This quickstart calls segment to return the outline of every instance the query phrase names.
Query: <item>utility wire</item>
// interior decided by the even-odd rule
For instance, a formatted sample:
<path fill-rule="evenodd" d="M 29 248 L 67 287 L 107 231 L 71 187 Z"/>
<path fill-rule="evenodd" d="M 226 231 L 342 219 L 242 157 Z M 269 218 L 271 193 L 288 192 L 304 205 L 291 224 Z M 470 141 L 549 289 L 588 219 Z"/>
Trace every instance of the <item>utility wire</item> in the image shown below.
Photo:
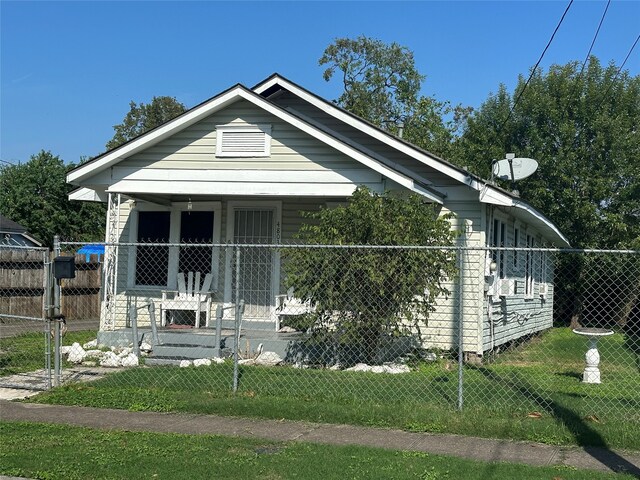
<path fill-rule="evenodd" d="M 536 64 L 532 70 L 531 73 L 524 86 L 517 97 L 512 106 L 507 117 L 502 124 L 498 130 L 499 134 L 511 117 L 514 110 L 517 104 L 522 96 L 534 74 L 536 70 L 543 58 L 545 54 L 552 42 L 557 32 L 570 8 L 574 0 L 570 0 L 564 12 L 551 37 Z"/>
<path fill-rule="evenodd" d="M 612 87 L 615 81 L 622 70 L 628 59 L 632 53 L 638 43 L 640 39 L 640 33 L 631 47 L 624 60 L 616 72 L 616 74 L 612 77 L 611 82 L 608 87 L 603 96 L 599 106 L 598 105 L 598 109 L 606 99 L 608 94 Z"/>
<path fill-rule="evenodd" d="M 611 0 L 608 1 L 602 16 L 596 31 L 592 42 L 581 68 L 580 75 L 581 76 L 590 57 L 591 52 L 595 43 L 601 27 L 608 10 Z"/>

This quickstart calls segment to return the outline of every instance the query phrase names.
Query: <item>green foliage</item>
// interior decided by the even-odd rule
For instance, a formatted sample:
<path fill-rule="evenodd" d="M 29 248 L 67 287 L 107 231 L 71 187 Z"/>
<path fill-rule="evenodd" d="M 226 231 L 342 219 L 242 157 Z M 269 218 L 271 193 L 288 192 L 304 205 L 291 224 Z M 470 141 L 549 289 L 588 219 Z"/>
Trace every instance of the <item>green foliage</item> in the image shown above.
<path fill-rule="evenodd" d="M 616 76 L 618 68 L 612 64 L 605 68 L 593 57 L 582 75 L 579 62 L 551 66 L 547 72 L 536 72 L 508 122 L 504 124 L 514 99 L 524 87 L 525 80 L 522 76 L 512 96 L 501 86 L 497 94 L 490 96 L 480 109 L 470 116 L 466 129 L 456 148 L 456 162 L 461 165 L 469 165 L 477 174 L 489 178 L 491 160 L 504 158 L 505 153 L 514 152 L 520 157 L 536 158 L 540 166 L 535 175 L 519 182 L 517 186 L 523 198 L 546 214 L 568 238 L 573 246 L 589 248 L 612 248 L 627 247 L 640 240 L 640 136 L 637 131 L 640 114 L 640 76 L 631 77 L 626 71 Z"/>
<path fill-rule="evenodd" d="M 368 355 L 373 355 L 381 335 L 400 330 L 404 321 L 416 324 L 421 320 L 426 321 L 439 295 L 448 294 L 442 282 L 456 274 L 454 254 L 448 250 L 371 248 L 367 249 L 309 248 L 289 248 L 284 251 L 286 284 L 294 287 L 298 297 L 311 299 L 316 306 L 317 325 L 340 333 L 342 342 L 363 345 Z M 298 237 L 306 243 L 326 245 L 375 245 L 396 246 L 400 245 L 445 246 L 452 245 L 455 235 L 449 222 L 450 215 L 439 216 L 436 208 L 427 204 L 417 195 L 402 196 L 390 193 L 379 195 L 361 187 L 356 190 L 346 206 L 306 213 L 311 221 L 301 227 Z"/>
<path fill-rule="evenodd" d="M 432 97 L 419 95 L 425 77 L 416 70 L 413 52 L 407 48 L 396 43 L 386 44 L 382 41 L 359 35 L 356 39 L 340 38 L 327 47 L 319 61 L 319 65 L 327 65 L 323 75 L 328 82 L 337 72 L 341 72 L 343 91 L 336 101 L 339 106 L 394 134 L 399 134 L 400 126 L 404 128 L 403 138 L 442 157 L 448 155 L 457 125 L 456 121 L 464 117 L 462 107 L 455 107 L 457 114 L 452 122 L 446 122 L 443 118 L 453 111 L 447 102 L 440 102 Z"/>
<path fill-rule="evenodd" d="M 75 187 L 66 184 L 66 175 L 75 165 L 65 165 L 62 159 L 44 150 L 33 156 L 27 163 L 15 165 L 0 165 L 0 213 L 23 226 L 32 234 L 48 246 L 52 246 L 54 235 L 58 234 L 81 241 L 103 240 L 106 210 L 104 205 L 91 202 L 68 201 L 68 195 Z"/>
<path fill-rule="evenodd" d="M 154 96 L 150 104 L 130 102 L 130 110 L 124 118 L 122 123 L 114 126 L 115 133 L 113 138 L 106 145 L 106 149 L 112 149 L 178 116 L 186 111 L 186 107 L 173 97 L 165 96 L 156 97 Z"/>

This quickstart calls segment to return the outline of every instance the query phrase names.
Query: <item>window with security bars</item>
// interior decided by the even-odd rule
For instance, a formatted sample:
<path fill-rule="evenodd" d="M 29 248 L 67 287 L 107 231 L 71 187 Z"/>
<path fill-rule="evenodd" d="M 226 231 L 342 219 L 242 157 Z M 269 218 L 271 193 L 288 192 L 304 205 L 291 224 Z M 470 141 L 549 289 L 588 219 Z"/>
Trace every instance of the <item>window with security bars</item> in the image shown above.
<path fill-rule="evenodd" d="M 166 286 L 168 269 L 169 253 L 169 247 L 160 245 L 138 245 L 136 252 L 135 279 L 136 285 L 153 286 Z M 138 216 L 138 222 L 137 243 L 168 243 L 170 232 L 170 211 L 139 211 Z"/>
<path fill-rule="evenodd" d="M 208 211 L 181 211 L 180 235 L 179 272 L 200 272 L 204 275 L 212 270 L 212 246 L 199 246 L 189 247 L 188 244 L 211 244 L 213 241 L 213 228 L 214 212 Z"/>
<path fill-rule="evenodd" d="M 216 157 L 266 157 L 270 156 L 271 132 L 271 125 L 218 125 L 216 128 L 217 133 L 216 142 Z"/>

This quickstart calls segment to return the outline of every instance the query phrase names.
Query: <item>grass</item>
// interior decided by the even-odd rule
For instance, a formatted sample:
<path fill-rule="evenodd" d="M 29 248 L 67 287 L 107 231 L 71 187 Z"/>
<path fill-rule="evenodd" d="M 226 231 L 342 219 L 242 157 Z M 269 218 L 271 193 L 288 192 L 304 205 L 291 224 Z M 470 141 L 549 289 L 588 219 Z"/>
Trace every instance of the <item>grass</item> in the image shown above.
<path fill-rule="evenodd" d="M 41 331 L 39 332 L 29 332 L 16 336 L 0 339 L 0 376 L 7 376 L 36 370 L 45 368 L 45 350 L 46 352 L 45 332 Z M 96 331 L 75 331 L 73 332 L 67 332 L 63 337 L 63 345 L 70 345 L 75 342 L 83 344 L 96 338 Z M 54 347 L 52 338 L 51 343 L 52 352 Z M 69 365 L 65 361 L 64 368 Z"/>
<path fill-rule="evenodd" d="M 354 446 L 332 446 L 293 442 L 279 442 L 224 437 L 94 430 L 86 428 L 32 423 L 0 423 L 0 435 L 3 439 L 3 447 L 0 451 L 0 474 L 50 480 L 147 478 L 162 479 L 202 479 L 217 478 L 240 479 L 367 479 L 448 479 L 483 480 L 508 478 L 529 479 L 631 479 L 630 475 L 581 470 L 563 466 L 540 467 L 503 463 L 488 463 L 418 452 L 396 451 Z"/>
<path fill-rule="evenodd" d="M 399 428 L 412 431 L 443 432 L 497 438 L 506 438 L 557 444 L 582 445 L 640 449 L 640 393 L 637 369 L 631 355 L 623 349 L 621 335 L 608 336 L 602 344 L 603 385 L 590 385 L 579 382 L 586 342 L 566 329 L 554 329 L 531 343 L 502 356 L 490 366 L 466 366 L 464 374 L 464 403 L 462 413 L 456 410 L 458 396 L 456 367 L 444 361 L 421 365 L 409 374 L 392 375 L 324 370 L 241 366 L 238 394 L 231 393 L 233 367 L 230 363 L 197 368 L 160 367 L 132 369 L 113 374 L 89 384 L 72 384 L 46 392 L 31 400 L 37 402 L 126 409 L 262 417 Z"/>

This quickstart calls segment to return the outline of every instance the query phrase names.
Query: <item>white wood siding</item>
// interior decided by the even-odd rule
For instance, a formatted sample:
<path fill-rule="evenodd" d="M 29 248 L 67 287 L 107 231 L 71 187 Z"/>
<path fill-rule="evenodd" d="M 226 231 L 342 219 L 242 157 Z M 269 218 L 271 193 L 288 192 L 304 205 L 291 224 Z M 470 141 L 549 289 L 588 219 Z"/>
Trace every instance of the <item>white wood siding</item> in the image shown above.
<path fill-rule="evenodd" d="M 239 101 L 226 109 L 211 116 L 140 153 L 134 155 L 109 170 L 95 176 L 91 183 L 111 185 L 111 191 L 147 193 L 248 195 L 265 195 L 342 196 L 349 196 L 357 185 L 366 185 L 375 191 L 381 191 L 385 188 L 382 176 L 365 166 L 245 101 Z M 271 124 L 271 156 L 264 158 L 216 157 L 216 124 Z"/>

